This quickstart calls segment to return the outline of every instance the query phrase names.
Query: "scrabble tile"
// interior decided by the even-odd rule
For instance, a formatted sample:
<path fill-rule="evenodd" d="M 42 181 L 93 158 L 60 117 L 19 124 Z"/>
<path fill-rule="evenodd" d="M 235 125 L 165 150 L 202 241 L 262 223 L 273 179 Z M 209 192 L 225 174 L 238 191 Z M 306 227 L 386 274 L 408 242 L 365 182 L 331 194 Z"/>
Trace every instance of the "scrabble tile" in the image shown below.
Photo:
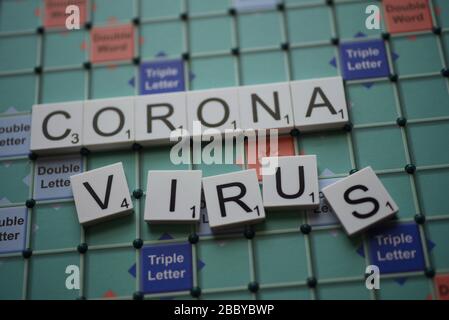
<path fill-rule="evenodd" d="M 37 105 L 32 106 L 31 148 L 31 150 L 37 153 L 50 153 L 76 151 L 81 148 L 83 141 L 83 101 L 60 103 Z"/>
<path fill-rule="evenodd" d="M 317 208 L 319 204 L 318 175 L 317 170 L 317 162 L 315 154 L 305 156 L 267 157 L 261 159 L 264 165 L 263 172 L 263 200 L 265 208 L 277 208 L 282 209 L 293 208 Z"/>
<path fill-rule="evenodd" d="M 371 167 L 367 167 L 342 180 L 324 188 L 322 191 L 326 199 L 339 219 L 348 235 L 353 235 L 385 219 L 393 216 L 399 209 L 398 207 L 374 172 Z"/>
<path fill-rule="evenodd" d="M 367 40 L 343 43 L 340 46 L 340 57 L 343 76 L 344 80 L 351 80 L 377 78 L 390 76 L 390 72 L 384 40 L 380 39 L 374 39 L 372 40 Z"/>
<path fill-rule="evenodd" d="M 127 97 L 125 98 L 101 99 L 85 101 L 84 105 L 83 126 L 83 133 L 84 141 L 83 145 L 89 149 L 96 150 L 116 149 L 131 146 L 134 141 L 135 132 L 134 127 L 134 97 Z"/>
<path fill-rule="evenodd" d="M 290 91 L 289 82 L 277 83 L 264 85 L 246 86 L 239 87 L 239 96 L 242 128 L 263 129 L 277 128 L 281 132 L 288 132 L 294 127 L 294 122 Z"/>
<path fill-rule="evenodd" d="M 207 210 L 206 202 L 204 198 L 204 192 L 202 193 L 201 204 L 200 219 L 196 229 L 198 235 L 203 236 L 213 235 L 234 234 L 242 234 L 244 231 L 244 226 L 239 226 L 226 228 L 223 228 L 212 230 L 209 224 L 209 220 Z"/>
<path fill-rule="evenodd" d="M 203 132 L 208 129 L 215 129 L 224 132 L 225 129 L 235 129 L 240 128 L 239 108 L 238 97 L 238 92 L 236 88 L 226 88 L 222 89 L 214 89 L 189 92 L 187 96 L 188 130 L 194 136 L 201 134 L 196 130 L 194 130 L 193 121 L 199 121 L 201 124 Z M 209 136 L 206 131 L 205 136 Z"/>
<path fill-rule="evenodd" d="M 125 25 L 110 26 L 100 27 L 96 27 L 91 30 L 90 58 L 93 63 L 109 62 L 113 61 L 128 60 L 132 59 L 134 55 L 134 29 L 132 24 Z"/>
<path fill-rule="evenodd" d="M 120 162 L 115 164 L 92 170 L 76 175 L 71 176 L 72 191 L 74 196 L 75 204 L 80 224 L 84 225 L 88 225 L 128 214 L 133 211 L 133 204 L 130 195 L 127 182 L 122 163 Z"/>
<path fill-rule="evenodd" d="M 170 133 L 174 130 L 187 128 L 186 95 L 183 91 L 182 93 L 174 93 L 159 95 L 146 95 L 140 96 L 135 99 L 135 120 L 136 142 L 142 145 L 152 145 L 166 143 L 170 142 Z"/>
<path fill-rule="evenodd" d="M 369 247 L 370 263 L 379 267 L 381 274 L 405 272 L 421 271 L 425 269 L 425 265 L 424 256 L 419 228 L 417 224 L 413 223 L 394 224 L 388 226 L 384 226 L 371 230 L 369 234 Z"/>
<path fill-rule="evenodd" d="M 220 175 L 203 178 L 203 186 L 209 220 L 209 224 L 212 229 L 223 227 L 251 224 L 263 221 L 265 218 L 265 212 L 255 169 L 253 169 Z"/>
<path fill-rule="evenodd" d="M 428 0 L 384 0 L 382 3 L 388 31 L 391 33 L 414 32 L 418 31 L 431 30 L 433 25 Z"/>
<path fill-rule="evenodd" d="M 140 94 L 151 94 L 175 92 L 185 90 L 184 67 L 184 63 L 182 59 L 178 59 L 168 60 L 164 59 L 162 60 L 158 60 L 141 63 L 139 67 L 140 85 Z"/>
<path fill-rule="evenodd" d="M 326 129 L 341 128 L 348 122 L 348 113 L 343 82 L 341 77 L 333 77 L 331 78 L 315 79 L 311 80 L 295 81 L 290 83 L 295 122 L 295 126 L 301 131 L 309 131 Z"/>
<path fill-rule="evenodd" d="M 201 186 L 202 170 L 159 170 L 157 171 L 148 171 L 147 187 L 145 209 L 144 219 L 148 222 L 153 223 L 167 223 L 198 222 L 200 218 L 201 202 Z"/>

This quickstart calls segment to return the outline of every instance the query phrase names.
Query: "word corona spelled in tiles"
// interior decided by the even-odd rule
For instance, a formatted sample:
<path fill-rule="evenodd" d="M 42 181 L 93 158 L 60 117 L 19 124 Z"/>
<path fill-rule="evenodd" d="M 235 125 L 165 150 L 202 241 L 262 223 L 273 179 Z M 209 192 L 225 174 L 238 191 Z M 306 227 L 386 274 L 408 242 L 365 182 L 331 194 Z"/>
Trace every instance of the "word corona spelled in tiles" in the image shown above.
<path fill-rule="evenodd" d="M 93 150 L 99 149 L 104 150 L 128 147 L 135 143 L 143 145 L 168 144 L 173 130 L 183 129 L 184 134 L 191 135 L 194 121 L 198 121 L 204 130 L 213 129 L 221 133 L 242 128 L 257 130 L 277 129 L 281 132 L 288 132 L 294 128 L 305 131 L 341 128 L 348 122 L 348 114 L 342 77 L 318 79 L 271 84 L 186 92 L 153 94 L 134 97 L 127 97 L 37 105 L 32 106 L 31 150 L 38 154 L 71 152 L 78 151 L 83 147 Z"/>

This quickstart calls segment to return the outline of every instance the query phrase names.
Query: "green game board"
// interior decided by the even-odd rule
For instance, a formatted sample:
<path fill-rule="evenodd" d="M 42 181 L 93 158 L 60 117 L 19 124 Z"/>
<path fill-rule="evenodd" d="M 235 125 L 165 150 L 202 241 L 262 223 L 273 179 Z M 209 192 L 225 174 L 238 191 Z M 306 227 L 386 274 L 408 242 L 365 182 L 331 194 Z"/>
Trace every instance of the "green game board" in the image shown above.
<path fill-rule="evenodd" d="M 268 214 L 265 222 L 255 226 L 255 238 L 245 238 L 243 231 L 229 234 L 200 236 L 199 243 L 192 244 L 193 264 L 193 285 L 202 289 L 200 299 L 436 299 L 437 289 L 432 274 L 449 274 L 449 81 L 439 73 L 449 63 L 449 1 L 433 0 L 431 7 L 434 23 L 442 28 L 442 33 L 422 32 L 392 36 L 386 43 L 392 72 L 400 76 L 397 82 L 387 79 L 346 81 L 345 85 L 353 130 L 305 134 L 291 138 L 297 154 L 317 154 L 320 179 L 346 177 L 352 169 L 372 166 L 401 209 L 397 219 L 386 224 L 415 224 L 415 216 L 425 216 L 425 223 L 418 224 L 425 264 L 422 270 L 382 275 L 380 290 L 370 291 L 365 288 L 365 267 L 370 264 L 369 233 L 349 239 L 339 224 L 313 225 L 311 233 L 301 232 L 301 226 L 311 222 L 304 211 L 292 211 Z M 338 58 L 339 50 L 330 40 L 350 41 L 357 37 L 380 39 L 385 29 L 366 31 L 364 9 L 371 1 L 351 0 L 334 0 L 334 6 L 323 0 L 286 0 L 283 8 L 250 13 L 230 14 L 231 0 L 93 0 L 89 10 L 93 27 L 113 23 L 131 23 L 135 17 L 141 18 L 136 27 L 136 54 L 144 61 L 166 58 L 178 58 L 189 52 L 189 59 L 185 61 L 187 90 L 195 90 L 336 76 L 341 74 Z M 37 201 L 34 207 L 28 209 L 26 248 L 32 249 L 32 256 L 27 258 L 20 252 L 0 254 L 0 299 L 74 299 L 79 297 L 132 299 L 135 292 L 141 291 L 140 253 L 133 246 L 134 239 L 143 238 L 144 244 L 187 243 L 196 226 L 150 225 L 142 220 L 145 197 L 133 200 L 136 214 L 83 229 L 78 223 L 73 199 Z M 89 56 L 84 44 L 89 38 L 89 30 L 35 32 L 41 24 L 43 3 L 39 0 L 2 0 L 0 6 L 0 119 L 30 113 L 32 104 L 134 95 L 138 95 L 138 67 L 132 61 L 106 66 L 82 67 Z M 170 146 L 133 150 L 91 153 L 83 157 L 84 171 L 122 161 L 131 191 L 145 188 L 147 171 L 153 169 L 185 169 L 190 167 L 172 165 L 169 159 Z M 26 156 L 0 157 L 0 208 L 24 207 L 27 200 L 33 198 L 35 162 Z M 192 169 L 201 169 L 204 177 L 243 169 L 237 165 L 193 165 Z M 68 290 L 65 285 L 67 265 L 80 266 L 80 290 Z M 190 290 L 144 295 L 149 299 L 172 298 L 191 299 Z M 88 251 L 81 255 L 76 248 L 82 243 L 88 243 Z M 416 172 L 410 175 L 403 168 L 408 164 L 415 164 Z M 257 292 L 248 291 L 248 284 L 254 282 L 260 284 Z M 400 117 L 408 119 L 405 127 L 398 126 L 395 120 Z M 239 48 L 239 55 L 232 54 L 231 48 Z M 188 19 L 180 19 L 183 12 L 188 13 Z"/>

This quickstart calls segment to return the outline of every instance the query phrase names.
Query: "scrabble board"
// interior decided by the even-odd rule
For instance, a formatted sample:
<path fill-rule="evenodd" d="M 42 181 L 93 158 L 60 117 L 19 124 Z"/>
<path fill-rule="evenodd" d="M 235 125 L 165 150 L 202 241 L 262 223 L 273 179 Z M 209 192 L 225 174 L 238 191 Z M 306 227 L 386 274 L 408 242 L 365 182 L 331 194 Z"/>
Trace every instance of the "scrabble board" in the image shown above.
<path fill-rule="evenodd" d="M 444 299 L 449 297 L 449 83 L 446 72 L 449 62 L 449 1 L 442 0 L 418 1 L 384 1 L 385 11 L 380 1 L 340 0 L 233 1 L 229 0 L 102 0 L 80 1 L 82 26 L 79 30 L 61 29 L 60 7 L 42 0 L 1 0 L 0 8 L 0 299 L 239 299 Z M 349 238 L 324 201 L 317 212 L 291 209 L 280 212 L 267 212 L 265 221 L 250 228 L 236 228 L 212 234 L 205 215 L 199 225 L 149 224 L 144 221 L 145 193 L 148 170 L 201 170 L 204 177 L 243 170 L 239 164 L 174 165 L 169 160 L 170 146 L 149 146 L 118 151 L 99 151 L 46 158 L 29 155 L 30 118 L 32 105 L 188 90 L 198 90 L 320 78 L 344 76 L 351 126 L 338 130 L 282 135 L 279 155 L 317 155 L 320 188 L 349 175 L 352 170 L 371 166 L 400 209 L 396 218 Z M 134 214 L 88 227 L 79 225 L 68 176 L 122 161 L 133 203 Z M 365 268 L 374 264 L 381 270 L 380 290 L 368 290 L 365 286 Z M 380 29 L 367 29 L 365 8 L 372 4 L 380 6 Z M 73 278 L 79 273 L 79 287 Z"/>

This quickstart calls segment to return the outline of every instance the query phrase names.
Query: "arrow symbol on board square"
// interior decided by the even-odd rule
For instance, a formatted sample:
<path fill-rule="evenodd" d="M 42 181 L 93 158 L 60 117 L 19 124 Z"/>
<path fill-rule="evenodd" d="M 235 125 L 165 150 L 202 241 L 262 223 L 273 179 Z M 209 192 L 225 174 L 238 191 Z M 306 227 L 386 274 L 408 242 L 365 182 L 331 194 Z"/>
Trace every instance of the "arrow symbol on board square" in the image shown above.
<path fill-rule="evenodd" d="M 393 61 L 397 61 L 395 60 L 399 59 L 400 56 L 396 53 L 394 52 L 392 52 L 392 57 Z"/>
<path fill-rule="evenodd" d="M 321 176 L 334 176 L 334 172 L 327 168 L 326 168 L 321 172 Z"/>
<path fill-rule="evenodd" d="M 364 33 L 360 31 L 358 32 L 354 35 L 355 38 L 359 38 L 366 37 L 366 33 L 365 35 Z"/>
<path fill-rule="evenodd" d="M 197 264 L 198 270 L 202 270 L 205 266 L 206 264 L 201 260 L 199 258 Z"/>
<path fill-rule="evenodd" d="M 160 51 L 154 56 L 159 57 L 166 57 L 167 55 L 164 51 Z"/>
<path fill-rule="evenodd" d="M 329 231 L 329 234 L 333 237 L 335 238 L 339 236 L 339 234 L 336 230 L 333 230 Z"/>
<path fill-rule="evenodd" d="M 111 16 L 107 18 L 107 23 L 111 25 L 116 24 L 118 21 L 117 17 L 113 16 Z"/>
<path fill-rule="evenodd" d="M 135 77 L 132 77 L 128 82 L 129 85 L 134 88 L 135 86 Z"/>
<path fill-rule="evenodd" d="M 404 277 L 399 277 L 401 278 L 397 278 L 393 280 L 398 283 L 398 284 L 402 286 L 403 285 L 404 285 L 408 278 Z"/>
<path fill-rule="evenodd" d="M 365 258 L 365 255 L 363 245 L 360 245 L 359 248 L 358 247 L 356 251 L 361 257 Z"/>
<path fill-rule="evenodd" d="M 189 73 L 189 77 L 190 81 L 193 81 L 196 77 L 196 75 L 194 73 L 190 72 Z"/>
<path fill-rule="evenodd" d="M 22 181 L 23 183 L 29 187 L 30 185 L 30 174 L 29 174 L 23 178 Z"/>
<path fill-rule="evenodd" d="M 336 58 L 334 57 L 330 60 L 329 64 L 334 67 L 337 68 Z"/>
<path fill-rule="evenodd" d="M 164 235 L 163 233 L 159 239 L 160 240 L 168 240 L 173 239 L 173 237 L 167 233 L 164 233 Z"/>
<path fill-rule="evenodd" d="M 128 273 L 135 278 L 136 278 L 136 264 L 134 264 L 128 269 Z"/>
<path fill-rule="evenodd" d="M 9 168 L 12 163 L 12 161 L 4 161 L 3 164 L 6 168 Z"/>
<path fill-rule="evenodd" d="M 369 89 L 375 84 L 372 82 L 368 82 L 366 83 L 361 84 L 366 88 Z"/>
<path fill-rule="evenodd" d="M 110 290 L 109 290 L 107 291 L 103 294 L 104 299 L 105 298 L 113 298 L 117 297 L 117 295 L 114 291 Z"/>
<path fill-rule="evenodd" d="M 12 203 L 5 197 L 4 197 L 0 199 L 0 205 L 6 205 Z"/>
<path fill-rule="evenodd" d="M 226 245 L 226 241 L 219 241 L 218 244 L 219 247 L 224 247 Z"/>
<path fill-rule="evenodd" d="M 18 110 L 16 109 L 12 106 L 8 108 L 4 113 L 5 114 L 13 114 L 18 113 Z"/>
<path fill-rule="evenodd" d="M 433 250 L 433 249 L 436 245 L 434 242 L 428 239 L 427 240 L 427 245 L 429 252 Z"/>

